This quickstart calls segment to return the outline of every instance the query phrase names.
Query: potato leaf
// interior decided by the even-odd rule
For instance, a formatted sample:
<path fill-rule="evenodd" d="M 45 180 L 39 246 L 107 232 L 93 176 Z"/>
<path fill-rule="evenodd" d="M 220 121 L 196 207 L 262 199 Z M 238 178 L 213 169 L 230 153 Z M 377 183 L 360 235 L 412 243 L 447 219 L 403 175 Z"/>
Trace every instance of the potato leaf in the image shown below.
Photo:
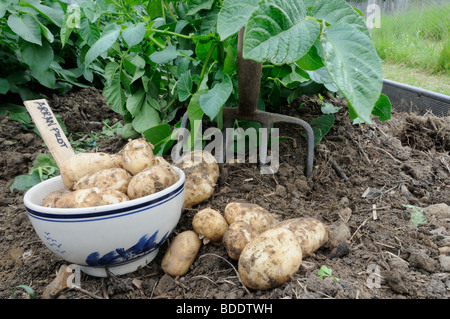
<path fill-rule="evenodd" d="M 217 24 L 217 31 L 222 41 L 231 36 L 237 33 L 239 29 L 246 25 L 247 21 L 251 14 L 258 6 L 258 0 L 225 0 L 221 9 L 218 15 Z"/>
<path fill-rule="evenodd" d="M 357 116 L 366 123 L 371 123 L 370 115 L 375 104 L 380 96 L 383 82 L 381 67 L 381 61 L 378 56 L 371 38 L 361 31 L 349 25 L 339 23 L 325 27 L 321 39 L 322 45 L 324 50 L 325 66 L 331 78 L 348 101 L 350 117 L 354 120 Z"/>
<path fill-rule="evenodd" d="M 113 23 L 106 27 L 100 38 L 93 44 L 86 54 L 85 61 L 85 65 L 87 66 L 92 63 L 95 59 L 110 48 L 116 41 L 120 33 L 121 27 Z"/>
<path fill-rule="evenodd" d="M 18 35 L 23 39 L 28 42 L 33 43 L 38 45 L 42 45 L 41 34 L 40 28 L 38 23 L 34 17 L 25 13 L 23 16 L 13 15 L 9 15 L 7 22 L 8 26 Z"/>
<path fill-rule="evenodd" d="M 318 22 L 309 18 L 306 14 L 307 9 L 302 1 L 288 0 L 261 1 L 259 7 L 252 13 L 246 26 L 244 38 L 243 55 L 244 58 L 262 62 L 268 60 L 275 64 L 291 63 L 298 60 L 308 52 L 317 39 L 320 33 L 320 26 Z"/>
<path fill-rule="evenodd" d="M 205 114 L 209 116 L 212 120 L 218 115 L 226 101 L 227 101 L 233 90 L 233 86 L 230 77 L 226 74 L 222 82 L 217 84 L 210 90 L 205 94 L 200 97 L 200 105 Z"/>

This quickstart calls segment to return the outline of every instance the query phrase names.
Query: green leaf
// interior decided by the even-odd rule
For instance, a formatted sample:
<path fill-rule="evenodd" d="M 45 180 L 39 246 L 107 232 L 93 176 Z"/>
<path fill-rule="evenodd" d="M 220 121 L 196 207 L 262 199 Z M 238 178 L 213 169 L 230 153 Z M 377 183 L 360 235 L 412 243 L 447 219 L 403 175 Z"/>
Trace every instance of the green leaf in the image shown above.
<path fill-rule="evenodd" d="M 83 1 L 79 3 L 79 5 L 83 10 L 86 16 L 89 20 L 91 23 L 95 23 L 100 16 L 101 16 L 102 10 L 101 6 L 97 3 L 93 1 Z"/>
<path fill-rule="evenodd" d="M 53 7 L 51 7 L 41 4 L 39 0 L 29 0 L 27 1 L 21 0 L 20 5 L 25 7 L 26 6 L 31 7 L 37 11 L 44 17 L 54 24 L 59 27 L 61 27 L 63 22 L 63 18 L 64 13 L 60 5 L 56 2 L 55 2 Z"/>
<path fill-rule="evenodd" d="M 118 37 L 120 33 L 121 27 L 115 24 L 109 24 L 105 29 L 101 36 L 91 47 L 86 54 L 85 58 L 85 62 L 86 68 L 90 64 L 101 54 L 106 51 L 114 44 Z"/>
<path fill-rule="evenodd" d="M 190 121 L 201 120 L 202 120 L 204 113 L 200 105 L 200 97 L 206 94 L 210 90 L 204 89 L 197 91 L 192 97 L 188 106 L 187 110 Z"/>
<path fill-rule="evenodd" d="M 163 14 L 162 2 L 153 0 L 154 1 L 148 1 L 147 10 L 147 12 L 151 20 L 155 20 L 154 19 L 162 16 Z"/>
<path fill-rule="evenodd" d="M 172 61 L 176 58 L 178 57 L 178 51 L 177 51 L 175 46 L 168 46 L 161 51 L 157 51 L 151 54 L 149 58 L 153 62 L 159 64 L 166 64 Z"/>
<path fill-rule="evenodd" d="M 342 107 L 337 107 L 330 103 L 323 103 L 321 106 L 321 110 L 323 114 L 333 114 L 338 112 Z"/>
<path fill-rule="evenodd" d="M 335 119 L 333 114 L 327 114 L 317 118 L 311 120 L 309 124 L 310 124 L 313 130 L 314 134 L 314 144 L 317 145 L 325 136 L 334 124 Z"/>
<path fill-rule="evenodd" d="M 212 120 L 218 115 L 226 101 L 227 101 L 233 90 L 233 86 L 230 77 L 226 75 L 221 83 L 217 84 L 210 90 L 205 94 L 200 97 L 200 105 L 205 114 L 209 116 Z"/>
<path fill-rule="evenodd" d="M 46 70 L 48 70 L 54 58 L 54 53 L 52 48 L 50 44 L 46 39 L 39 45 L 29 42 L 24 41 L 20 41 L 19 48 L 23 61 L 29 66 L 31 70 L 39 76 L 41 74 L 43 75 Z"/>
<path fill-rule="evenodd" d="M 410 215 L 410 220 L 412 224 L 416 227 L 427 223 L 428 221 L 425 215 L 424 214 L 424 210 L 423 208 L 411 205 L 402 205 L 409 211 Z"/>
<path fill-rule="evenodd" d="M 137 92 L 136 92 L 128 97 L 126 103 L 126 108 L 130 113 L 134 118 L 140 111 L 144 102 L 146 97 L 146 93 L 143 87 L 140 87 Z"/>
<path fill-rule="evenodd" d="M 13 15 L 9 15 L 7 22 L 8 26 L 18 35 L 23 39 L 28 42 L 33 43 L 38 45 L 42 45 L 40 26 L 34 17 L 25 13 L 23 16 Z"/>
<path fill-rule="evenodd" d="M 241 28 L 245 26 L 249 18 L 252 13 L 258 6 L 259 0 L 225 0 L 221 9 L 218 16 L 217 25 L 217 31 L 222 41 L 238 32 Z"/>
<path fill-rule="evenodd" d="M 317 70 L 325 66 L 324 65 L 324 64 L 321 57 L 319 55 L 317 51 L 317 47 L 315 45 L 310 48 L 310 49 L 305 55 L 295 62 L 297 66 L 307 71 L 312 71 Z"/>
<path fill-rule="evenodd" d="M 238 70 L 237 63 L 235 56 L 235 53 L 231 44 L 226 49 L 225 51 L 226 55 L 223 64 L 223 72 L 228 74 L 232 74 L 236 72 Z"/>
<path fill-rule="evenodd" d="M 146 139 L 146 141 L 150 142 L 154 147 L 154 153 L 159 154 L 162 150 L 167 144 L 171 139 L 171 128 L 169 124 L 160 124 L 145 130 L 142 134 Z M 172 143 L 174 142 L 172 139 Z"/>
<path fill-rule="evenodd" d="M 211 9 L 213 2 L 213 0 L 205 0 L 207 1 L 201 0 L 189 0 L 188 3 L 188 10 L 187 15 L 193 15 L 196 13 L 201 10 L 207 10 Z"/>
<path fill-rule="evenodd" d="M 131 27 L 129 27 L 122 31 L 122 36 L 125 42 L 127 43 L 128 47 L 132 47 L 135 45 L 139 44 L 144 38 L 146 30 L 145 28 L 145 24 L 141 22 Z"/>
<path fill-rule="evenodd" d="M 19 175 L 14 178 L 12 183 L 9 186 L 9 190 L 12 192 L 16 189 L 20 191 L 23 190 L 27 190 L 41 182 L 41 180 L 38 172 L 37 171 L 33 171 L 33 173 L 29 175 Z"/>
<path fill-rule="evenodd" d="M 97 25 L 90 22 L 89 21 L 86 17 L 81 17 L 80 22 L 81 29 L 80 27 L 79 32 L 79 33 L 82 39 L 90 46 L 92 46 L 95 42 L 99 40 L 100 36 L 100 31 Z"/>
<path fill-rule="evenodd" d="M 357 117 L 368 123 L 371 123 L 370 115 L 375 104 L 380 96 L 383 82 L 381 67 L 381 61 L 378 56 L 371 38 L 361 31 L 349 25 L 342 24 L 338 23 L 324 28 L 321 40 L 324 52 L 325 65 L 330 76 L 339 89 L 346 98 L 348 102 L 350 117 L 353 119 Z"/>
<path fill-rule="evenodd" d="M 126 114 L 125 109 L 126 98 L 120 82 L 120 74 L 116 73 L 111 80 L 106 83 L 103 89 L 103 96 L 107 99 L 107 103 L 110 108 L 114 111 L 120 114 L 124 115 Z"/>
<path fill-rule="evenodd" d="M 298 60 L 307 53 L 318 37 L 320 33 L 320 26 L 318 22 L 306 16 L 306 8 L 302 1 L 288 0 L 261 1 L 258 7 L 252 14 L 248 22 L 245 30 L 243 50 L 243 58 L 250 59 L 260 62 L 268 60 L 275 64 L 291 63 Z"/>
<path fill-rule="evenodd" d="M 32 166 L 35 168 L 47 166 L 49 167 L 53 167 L 58 168 L 58 166 L 56 162 L 51 154 L 39 154 L 33 162 Z"/>
<path fill-rule="evenodd" d="M 342 23 L 343 24 L 349 25 L 359 30 L 364 33 L 368 36 L 370 36 L 369 32 L 366 26 L 364 19 L 348 4 L 344 1 L 340 0 L 318 0 L 312 9 L 311 13 L 316 19 L 321 20 L 325 20 L 327 23 L 332 24 Z"/>
<path fill-rule="evenodd" d="M 177 90 L 179 98 L 180 101 L 183 102 L 187 100 L 191 95 L 192 94 L 191 92 L 193 87 L 192 78 L 190 71 L 189 69 L 187 72 L 183 73 L 177 83 Z"/>
<path fill-rule="evenodd" d="M 158 112 L 154 107 L 158 107 L 157 102 L 150 97 L 148 95 L 147 98 L 143 104 L 139 114 L 133 119 L 132 123 L 133 127 L 137 132 L 141 133 L 146 130 L 160 124 L 161 120 Z"/>
<path fill-rule="evenodd" d="M 372 115 L 378 116 L 379 120 L 381 121 L 385 121 L 390 119 L 391 117 L 391 103 L 389 99 L 385 94 L 381 94 L 378 100 L 375 105 L 374 109 L 372 111 Z"/>
<path fill-rule="evenodd" d="M 10 89 L 10 84 L 8 80 L 0 78 L 0 94 L 6 94 Z"/>
<path fill-rule="evenodd" d="M 10 299 L 14 299 L 15 297 L 15 290 L 16 292 L 17 288 L 21 288 L 25 290 L 28 294 L 29 295 L 29 299 L 34 299 L 36 295 L 35 296 L 35 291 L 30 287 L 26 285 L 19 285 L 15 287 L 11 294 Z"/>

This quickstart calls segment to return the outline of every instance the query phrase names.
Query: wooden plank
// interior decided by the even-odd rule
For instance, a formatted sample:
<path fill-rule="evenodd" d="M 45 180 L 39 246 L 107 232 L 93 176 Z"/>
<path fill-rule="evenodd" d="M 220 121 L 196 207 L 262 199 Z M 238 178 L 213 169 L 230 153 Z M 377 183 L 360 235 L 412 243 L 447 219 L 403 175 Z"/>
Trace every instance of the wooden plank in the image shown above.
<path fill-rule="evenodd" d="M 60 168 L 62 163 L 75 154 L 75 153 L 52 111 L 48 103 L 45 99 L 39 99 L 37 100 L 32 100 L 24 101 L 24 104 L 40 133 L 47 147 L 51 153 L 57 164 Z"/>

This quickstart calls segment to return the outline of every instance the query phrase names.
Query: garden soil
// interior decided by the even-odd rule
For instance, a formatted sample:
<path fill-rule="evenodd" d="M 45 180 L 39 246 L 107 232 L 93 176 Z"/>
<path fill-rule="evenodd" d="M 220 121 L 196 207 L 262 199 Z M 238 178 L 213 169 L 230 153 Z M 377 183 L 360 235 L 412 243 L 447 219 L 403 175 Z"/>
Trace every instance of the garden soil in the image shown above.
<path fill-rule="evenodd" d="M 450 155 L 450 117 L 421 116 L 393 111 L 392 119 L 385 122 L 375 121 L 373 125 L 353 125 L 344 108 L 336 114 L 335 124 L 326 136 L 315 148 L 313 176 L 305 177 L 306 144 L 302 128 L 294 125 L 277 124 L 281 136 L 287 138 L 280 141 L 280 166 L 276 174 L 262 175 L 258 164 L 246 163 L 220 164 L 220 177 L 211 198 L 195 207 L 185 210 L 174 232 L 162 246 L 156 258 L 148 265 L 128 275 L 97 278 L 81 274 L 81 289 L 65 289 L 54 297 L 61 299 L 87 299 L 98 298 L 121 299 L 174 299 L 178 298 L 193 299 L 372 299 L 448 299 L 450 295 Z M 303 260 L 299 269 L 289 281 L 273 289 L 262 291 L 248 290 L 240 281 L 237 273 L 238 263 L 230 259 L 222 245 L 204 242 L 187 275 L 178 278 L 165 274 L 161 267 L 161 259 L 176 234 L 192 228 L 192 218 L 198 210 L 209 207 L 223 212 L 226 205 L 235 201 L 258 204 L 270 211 L 280 220 L 297 217 L 312 217 L 321 220 L 331 229 L 343 230 L 339 236 Z M 55 280 L 58 270 L 67 263 L 49 251 L 34 232 L 23 204 L 23 191 L 10 191 L 8 186 L 18 174 L 27 174 L 36 155 L 48 152 L 39 136 L 31 129 L 26 130 L 4 115 L 0 120 L 0 299 L 9 298 L 17 285 L 27 285 L 35 291 L 37 298 L 43 298 L 45 289 Z M 104 119 L 110 119 L 110 125 L 122 119 L 108 109 L 101 94 L 96 89 L 84 89 L 64 96 L 51 96 L 49 101 L 54 113 L 61 117 L 73 139 L 81 140 L 91 132 L 101 132 Z M 290 105 L 274 110 L 309 121 L 319 115 L 320 109 L 317 98 L 301 97 Z M 97 140 L 94 151 L 117 152 L 126 142 L 119 136 Z M 331 276 L 320 277 L 317 272 L 324 266 L 332 270 Z M 28 298 L 24 289 L 16 289 L 15 298 Z M 414 225 L 417 216 L 426 218 L 423 224 Z M 337 106 L 346 103 L 325 99 Z"/>

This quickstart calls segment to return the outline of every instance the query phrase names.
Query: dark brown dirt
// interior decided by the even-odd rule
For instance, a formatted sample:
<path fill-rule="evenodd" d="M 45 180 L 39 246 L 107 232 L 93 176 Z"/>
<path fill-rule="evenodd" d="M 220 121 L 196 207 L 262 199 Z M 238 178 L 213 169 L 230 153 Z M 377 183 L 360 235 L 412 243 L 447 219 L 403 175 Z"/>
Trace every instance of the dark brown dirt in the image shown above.
<path fill-rule="evenodd" d="M 82 274 L 81 285 L 84 291 L 64 290 L 57 298 L 78 299 L 98 297 L 114 299 L 168 298 L 273 299 L 289 298 L 296 299 L 363 299 L 367 298 L 448 299 L 450 295 L 449 249 L 450 245 L 450 214 L 446 205 L 450 205 L 450 117 L 442 118 L 393 112 L 393 117 L 390 121 L 360 126 L 352 125 L 346 112 L 342 111 L 336 115 L 335 126 L 316 148 L 313 177 L 306 178 L 304 174 L 306 146 L 301 128 L 290 125 L 280 125 L 280 135 L 290 137 L 280 143 L 280 169 L 275 175 L 261 175 L 257 164 L 220 164 L 221 173 L 213 198 L 184 212 L 175 232 L 161 248 L 158 257 L 147 266 L 133 273 L 119 277 L 99 279 Z M 161 269 L 161 259 L 174 235 L 190 228 L 193 216 L 200 208 L 211 207 L 223 212 L 226 204 L 233 201 L 242 201 L 259 204 L 273 213 L 281 220 L 293 217 L 312 216 L 334 227 L 344 223 L 349 232 L 337 248 L 326 245 L 304 260 L 299 270 L 291 280 L 277 288 L 265 291 L 246 290 L 240 282 L 236 273 L 237 263 L 229 259 L 222 245 L 204 244 L 189 272 L 178 279 L 166 274 Z M 40 138 L 31 130 L 25 130 L 16 122 L 4 116 L 0 120 L 0 190 L 0 299 L 9 298 L 14 288 L 19 285 L 28 285 L 36 291 L 36 298 L 41 298 L 45 288 L 55 279 L 56 273 L 65 262 L 52 254 L 37 237 L 29 221 L 22 200 L 24 191 L 9 192 L 8 186 L 16 175 L 26 174 L 38 154 L 47 152 Z M 49 102 L 54 112 L 62 118 L 70 132 L 101 132 L 103 119 L 110 119 L 112 123 L 121 119 L 105 106 L 104 100 L 95 89 L 68 94 L 63 97 L 54 96 Z M 310 120 L 318 111 L 314 103 L 306 102 L 300 111 L 298 106 L 305 99 L 283 109 L 284 113 Z M 435 208 L 425 210 L 426 224 L 415 227 L 410 221 L 410 212 L 404 205 Z M 125 144 L 120 137 L 98 141 L 97 151 L 115 152 Z M 334 278 L 319 278 L 317 271 L 324 265 L 331 269 Z M 332 165 L 334 160 L 348 179 L 341 178 Z M 27 298 L 25 294 L 18 291 L 15 298 Z"/>

